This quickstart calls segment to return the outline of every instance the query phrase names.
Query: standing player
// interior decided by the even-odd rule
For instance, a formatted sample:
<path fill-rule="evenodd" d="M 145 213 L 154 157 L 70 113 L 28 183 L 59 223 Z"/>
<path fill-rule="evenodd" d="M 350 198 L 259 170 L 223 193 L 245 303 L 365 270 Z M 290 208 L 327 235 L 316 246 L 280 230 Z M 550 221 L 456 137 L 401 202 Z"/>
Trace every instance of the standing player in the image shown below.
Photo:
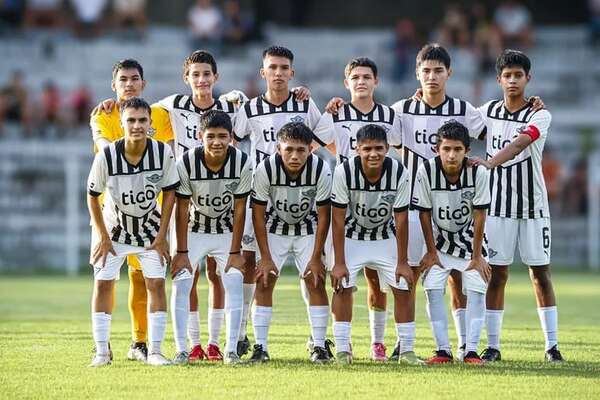
<path fill-rule="evenodd" d="M 289 82 L 294 77 L 293 62 L 294 55 L 289 49 L 279 46 L 271 46 L 263 51 L 263 62 L 260 74 L 266 82 L 267 89 L 265 93 L 245 103 L 236 117 L 234 132 L 237 141 L 250 137 L 251 149 L 250 155 L 254 165 L 275 153 L 277 142 L 276 134 L 282 126 L 289 122 L 302 122 L 312 130 L 316 125 L 321 115 L 316 105 L 312 99 L 300 100 L 296 94 L 289 90 Z M 254 296 L 255 287 L 256 253 L 257 249 L 252 224 L 250 217 L 251 213 L 247 211 L 245 230 L 242 243 L 244 257 L 246 261 L 244 281 L 244 311 L 238 352 L 240 356 L 248 352 L 250 345 L 246 332 L 246 327 L 250 305 Z M 305 302 L 308 306 L 306 291 L 303 291 Z"/>
<path fill-rule="evenodd" d="M 525 98 L 525 89 L 530 79 L 530 59 L 520 51 L 506 50 L 499 56 L 496 65 L 497 79 L 503 91 L 503 99 L 489 102 L 480 108 L 486 122 L 488 131 L 487 146 L 487 161 L 480 162 L 491 169 L 492 200 L 487 227 L 487 234 L 490 241 L 490 263 L 492 267 L 492 275 L 487 295 L 487 306 L 486 321 L 488 336 L 488 345 L 481 357 L 488 362 L 501 360 L 500 347 L 500 334 L 504 309 L 504 291 L 508 276 L 508 268 L 512 263 L 515 250 L 518 243 L 522 261 L 529 266 L 530 276 L 535 290 L 539 316 L 545 339 L 545 359 L 551 362 L 562 362 L 563 358 L 558 348 L 558 322 L 556 302 L 550 272 L 551 232 L 547 193 L 542 172 L 542 154 L 551 121 L 551 115 L 546 109 L 535 111 Z"/>
<path fill-rule="evenodd" d="M 378 125 L 366 125 L 359 129 L 356 135 L 358 156 L 353 157 L 336 167 L 331 197 L 333 208 L 332 227 L 335 262 L 331 275 L 334 292 L 332 303 L 332 312 L 334 316 L 333 330 L 337 351 L 336 357 L 339 363 L 348 364 L 352 362 L 351 331 L 353 293 L 358 272 L 367 266 L 377 272 L 380 287 L 384 290 L 390 287 L 394 296 L 396 328 L 399 333 L 403 316 L 403 308 L 407 308 L 411 302 L 410 288 L 413 284 L 413 273 L 407 261 L 409 185 L 408 173 L 401 163 L 386 156 L 389 149 L 386 131 Z"/>
<path fill-rule="evenodd" d="M 331 361 L 325 344 L 329 310 L 325 286 L 325 268 L 321 258 L 330 222 L 330 199 L 331 173 L 327 164 L 311 152 L 312 131 L 301 122 L 292 122 L 284 125 L 277 133 L 277 153 L 267 158 L 256 166 L 252 195 L 252 209 L 254 229 L 260 256 L 257 277 L 260 283 L 257 287 L 252 317 L 256 343 L 250 360 L 256 362 L 269 361 L 267 338 L 272 315 L 272 297 L 277 278 L 288 256 L 292 255 L 302 280 L 310 280 L 305 283 L 309 299 L 307 308 L 314 345 L 309 359 L 315 363 L 325 363 Z"/>
<path fill-rule="evenodd" d="M 401 130 L 400 123 L 391 107 L 374 102 L 374 92 L 378 84 L 378 70 L 376 65 L 370 58 L 360 57 L 352 60 L 346 65 L 344 73 L 344 85 L 351 95 L 351 102 L 340 107 L 336 114 L 324 113 L 314 131 L 315 139 L 322 147 L 334 144 L 338 165 L 356 155 L 357 143 L 356 133 L 363 125 L 372 124 L 380 126 L 386 131 L 388 138 L 388 143 L 393 146 L 401 146 Z M 368 291 L 367 296 L 371 334 L 371 359 L 379 361 L 386 360 L 384 340 L 387 315 L 386 308 L 386 294 L 380 290 L 377 271 L 365 267 L 364 272 L 367 282 Z M 410 316 L 409 307 L 402 310 L 409 314 L 402 317 L 400 323 L 405 324 L 401 332 L 414 323 L 414 315 Z M 407 360 L 412 359 L 412 349 L 407 351 L 402 358 Z M 389 155 L 397 155 L 394 150 Z"/>
<path fill-rule="evenodd" d="M 250 192 L 252 176 L 251 163 L 247 155 L 230 145 L 232 138 L 232 124 L 228 115 L 223 111 L 211 110 L 201 116 L 199 130 L 204 145 L 187 150 L 177 162 L 181 185 L 177 190 L 176 228 L 177 232 L 176 251 L 172 264 L 173 284 L 171 307 L 173 318 L 173 328 L 177 349 L 174 364 L 187 364 L 189 356 L 187 350 L 186 335 L 192 285 L 194 274 L 189 272 L 208 254 L 216 260 L 218 271 L 225 289 L 225 296 L 227 340 L 224 359 L 227 364 L 239 363 L 237 348 L 242 311 L 243 281 L 243 258 L 241 254 L 241 240 L 245 223 L 246 199 Z"/>
<path fill-rule="evenodd" d="M 424 276 L 423 285 L 426 292 L 428 314 L 437 348 L 434 356 L 428 360 L 428 364 L 448 363 L 453 360 L 448 335 L 448 326 L 444 296 L 447 281 L 452 269 L 463 273 L 463 291 L 467 296 L 466 315 L 466 347 L 463 359 L 465 363 L 482 364 L 477 351 L 485 314 L 485 299 L 486 287 L 491 271 L 486 259 L 487 255 L 484 233 L 486 213 L 490 203 L 489 174 L 485 168 L 467 165 L 466 155 L 470 149 L 470 135 L 466 127 L 455 121 L 450 121 L 439 127 L 436 148 L 438 155 L 433 159 L 424 161 L 417 171 L 411 203 L 419 212 L 421 226 L 427 251 L 421 261 Z"/>
<path fill-rule="evenodd" d="M 119 276 L 119 270 L 126 256 L 136 254 L 141 262 L 146 287 L 149 295 L 148 313 L 149 327 L 149 352 L 146 363 L 153 365 L 167 365 L 171 363 L 162 355 L 161 350 L 167 319 L 165 285 L 166 265 L 170 259 L 166 237 L 174 200 L 174 190 L 180 184 L 173 154 L 169 146 L 148 138 L 147 134 L 151 126 L 151 108 L 143 99 L 132 98 L 121 102 L 121 122 L 125 131 L 125 137 L 104 147 L 96 156 L 88 180 L 88 204 L 94 231 L 99 237 L 93 244 L 91 260 L 94 268 L 94 292 L 92 302 L 92 317 L 93 333 L 96 344 L 96 354 L 90 366 L 97 367 L 111 363 L 108 345 L 109 341 L 113 300 L 114 282 Z M 161 214 L 158 206 L 157 199 L 161 191 L 164 196 Z M 98 198 L 104 191 L 108 192 L 102 209 Z"/>

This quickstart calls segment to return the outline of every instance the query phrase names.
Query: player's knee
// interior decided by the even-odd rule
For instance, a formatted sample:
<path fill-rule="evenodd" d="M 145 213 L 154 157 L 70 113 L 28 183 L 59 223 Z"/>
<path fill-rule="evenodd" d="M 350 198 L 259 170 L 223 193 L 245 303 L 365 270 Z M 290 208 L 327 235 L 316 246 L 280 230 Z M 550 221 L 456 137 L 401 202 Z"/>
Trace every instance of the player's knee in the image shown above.
<path fill-rule="evenodd" d="M 548 292 L 546 291 L 552 290 L 552 285 L 551 276 L 549 268 L 545 267 L 536 267 L 534 268 L 530 268 L 530 275 L 533 285 L 538 288 L 543 292 Z"/>
<path fill-rule="evenodd" d="M 99 297 L 108 296 L 112 296 L 112 293 L 114 281 L 108 280 L 96 280 L 95 283 L 96 296 Z"/>
<path fill-rule="evenodd" d="M 166 280 L 157 278 L 155 279 L 147 279 L 146 282 L 146 286 L 149 293 L 154 294 L 159 294 L 164 293 L 165 289 L 165 281 Z"/>

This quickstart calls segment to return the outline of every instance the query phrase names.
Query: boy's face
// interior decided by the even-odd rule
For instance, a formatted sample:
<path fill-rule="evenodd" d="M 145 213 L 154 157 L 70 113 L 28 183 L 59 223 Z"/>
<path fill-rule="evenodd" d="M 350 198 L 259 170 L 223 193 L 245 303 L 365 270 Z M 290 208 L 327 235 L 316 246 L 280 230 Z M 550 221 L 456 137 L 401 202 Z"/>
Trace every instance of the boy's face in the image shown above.
<path fill-rule="evenodd" d="M 378 84 L 378 80 L 370 67 L 359 66 L 352 69 L 344 81 L 344 85 L 350 92 L 353 99 L 373 98 L 374 91 Z"/>
<path fill-rule="evenodd" d="M 266 56 L 263 61 L 263 66 L 260 70 L 260 74 L 266 81 L 268 89 L 279 91 L 283 91 L 288 90 L 289 85 L 289 81 L 293 78 L 294 74 L 290 60 L 284 57 L 278 56 Z"/>
<path fill-rule="evenodd" d="M 416 76 L 420 83 L 424 93 L 431 95 L 434 95 L 440 93 L 445 93 L 445 85 L 451 74 L 451 69 L 446 67 L 442 62 L 435 60 L 425 60 L 417 67 Z"/>
<path fill-rule="evenodd" d="M 302 168 L 303 168 L 310 153 L 310 146 L 298 140 L 288 140 L 290 141 L 280 142 L 277 145 L 277 150 L 282 159 L 284 166 L 289 173 L 294 174 L 300 172 Z"/>
<path fill-rule="evenodd" d="M 501 87 L 505 96 L 512 97 L 524 97 L 525 88 L 530 79 L 530 75 L 526 74 L 524 69 L 519 66 L 509 66 L 504 68 L 503 67 L 501 74 L 497 76 L 497 80 Z"/>
<path fill-rule="evenodd" d="M 142 93 L 146 83 L 142 78 L 137 68 L 131 68 L 129 69 L 122 69 L 118 70 L 116 75 L 111 84 L 111 88 L 116 93 L 118 100 L 124 100 L 135 97 L 140 97 Z"/>
<path fill-rule="evenodd" d="M 460 171 L 464 159 L 469 151 L 469 149 L 460 140 L 448 139 L 441 139 L 438 143 L 437 150 L 442 162 L 442 166 L 445 172 L 450 174 L 454 174 Z"/>
<path fill-rule="evenodd" d="M 139 141 L 147 139 L 147 134 L 151 125 L 150 115 L 146 109 L 142 108 L 126 108 L 121 111 L 121 122 L 125 135 L 128 140 Z"/>
<path fill-rule="evenodd" d="M 184 81 L 192 90 L 195 97 L 212 96 L 214 86 L 218 78 L 218 74 L 213 73 L 211 64 L 206 63 L 194 63 L 189 66 L 187 74 L 183 76 Z"/>
<path fill-rule="evenodd" d="M 206 129 L 202 134 L 202 140 L 204 149 L 208 153 L 213 157 L 219 158 L 224 156 L 226 154 L 228 146 L 233 138 L 226 128 L 218 127 L 212 127 Z"/>
<path fill-rule="evenodd" d="M 360 157 L 363 167 L 370 169 L 378 169 L 382 167 L 387 153 L 389 149 L 389 145 L 384 141 L 380 140 L 367 139 L 359 142 L 357 148 L 357 153 Z"/>

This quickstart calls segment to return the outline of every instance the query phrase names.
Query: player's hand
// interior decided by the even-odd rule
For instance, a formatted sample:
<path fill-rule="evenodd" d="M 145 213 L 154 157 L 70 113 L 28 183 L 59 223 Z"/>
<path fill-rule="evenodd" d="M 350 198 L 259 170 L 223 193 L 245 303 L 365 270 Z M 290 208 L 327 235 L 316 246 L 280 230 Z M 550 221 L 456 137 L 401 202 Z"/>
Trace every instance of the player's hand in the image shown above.
<path fill-rule="evenodd" d="M 421 101 L 423 96 L 423 92 L 422 88 L 418 88 L 415 92 L 412 97 L 412 100 L 417 101 Z"/>
<path fill-rule="evenodd" d="M 158 254 L 162 265 L 167 265 L 170 261 L 169 246 L 165 238 L 157 237 L 150 246 L 146 247 L 146 250 L 155 250 Z"/>
<path fill-rule="evenodd" d="M 467 166 L 472 166 L 481 165 L 487 168 L 488 169 L 492 169 L 493 167 L 490 162 L 479 157 L 467 157 Z"/>
<path fill-rule="evenodd" d="M 113 99 L 106 99 L 102 101 L 92 110 L 92 115 L 94 116 L 98 115 L 102 113 L 110 114 L 111 113 L 114 106 L 116 105 L 116 101 Z"/>
<path fill-rule="evenodd" d="M 230 254 L 228 258 L 224 272 L 227 273 L 232 267 L 242 272 L 243 274 L 245 271 L 245 262 L 244 257 L 240 254 L 242 253 L 237 253 L 235 254 Z"/>
<path fill-rule="evenodd" d="M 437 254 L 437 252 L 427 252 L 421 260 L 420 265 L 421 273 L 424 280 L 429 271 L 433 266 L 437 266 L 443 269 L 445 267 L 441 263 Z"/>
<path fill-rule="evenodd" d="M 485 282 L 488 283 L 491 277 L 491 268 L 487 261 L 481 256 L 474 258 L 471 261 L 465 271 L 473 270 L 477 271 Z"/>
<path fill-rule="evenodd" d="M 406 280 L 409 290 L 411 290 L 413 286 L 414 282 L 414 277 L 412 269 L 406 262 L 398 262 L 395 273 L 395 278 L 397 283 L 399 283 L 400 279 L 403 278 Z"/>
<path fill-rule="evenodd" d="M 186 269 L 193 275 L 193 271 L 188 255 L 185 253 L 176 253 L 172 260 L 170 267 L 172 280 L 183 270 Z"/>
<path fill-rule="evenodd" d="M 545 104 L 539 96 L 532 96 L 527 99 L 527 100 L 529 104 L 531 104 L 533 112 L 538 111 L 545 108 Z"/>
<path fill-rule="evenodd" d="M 338 109 L 344 105 L 346 103 L 345 100 L 339 97 L 333 97 L 327 104 L 325 108 L 325 111 L 331 114 L 335 115 L 338 113 Z"/>
<path fill-rule="evenodd" d="M 306 283 L 308 279 L 312 278 L 313 285 L 316 289 L 320 282 L 324 282 L 326 273 L 325 272 L 325 267 L 320 257 L 316 258 L 311 258 L 308 263 L 306 271 L 303 276 Z"/>
<path fill-rule="evenodd" d="M 305 101 L 309 100 L 311 94 L 310 90 L 306 87 L 302 86 L 298 86 L 291 89 L 295 96 L 296 100 L 301 101 Z"/>
<path fill-rule="evenodd" d="M 343 279 L 346 278 L 346 284 L 349 280 L 349 271 L 345 263 L 336 263 L 333 268 L 331 272 L 331 283 L 335 293 L 343 289 Z"/>
<path fill-rule="evenodd" d="M 246 99 L 246 97 L 243 92 L 242 92 L 238 90 L 232 90 L 229 92 L 224 94 L 219 97 L 219 100 L 228 102 L 238 106 L 242 104 Z"/>
<path fill-rule="evenodd" d="M 278 271 L 275 265 L 272 260 L 273 259 L 267 258 L 261 258 L 257 267 L 256 281 L 262 280 L 263 286 L 268 288 L 269 275 L 274 275 L 276 278 L 278 275 Z"/>
<path fill-rule="evenodd" d="M 97 261 L 100 260 L 102 261 L 101 268 L 104 268 L 107 256 L 110 253 L 116 256 L 116 253 L 114 249 L 112 242 L 109 237 L 104 237 L 100 241 L 95 247 L 92 254 L 92 265 L 96 265 Z"/>

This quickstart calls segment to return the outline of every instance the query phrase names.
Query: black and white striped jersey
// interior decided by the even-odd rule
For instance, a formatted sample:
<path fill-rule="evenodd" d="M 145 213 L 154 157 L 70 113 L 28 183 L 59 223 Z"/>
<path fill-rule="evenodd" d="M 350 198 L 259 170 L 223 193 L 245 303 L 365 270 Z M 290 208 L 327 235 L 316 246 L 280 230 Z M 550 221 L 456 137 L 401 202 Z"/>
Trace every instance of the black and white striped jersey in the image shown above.
<path fill-rule="evenodd" d="M 400 122 L 395 113 L 390 107 L 376 103 L 371 111 L 364 114 L 349 103 L 344 105 L 338 110 L 338 114 L 334 115 L 326 112 L 321 117 L 317 126 L 314 130 L 314 138 L 322 147 L 335 142 L 337 162 L 339 164 L 348 159 L 355 156 L 357 146 L 356 133 L 363 126 L 370 124 L 374 124 L 382 127 L 387 133 L 389 144 L 395 146 L 401 145 L 401 131 Z"/>
<path fill-rule="evenodd" d="M 370 183 L 365 176 L 359 156 L 355 156 L 337 166 L 335 170 L 331 198 L 333 207 L 347 208 L 345 223 L 345 234 L 347 238 L 369 241 L 391 238 L 395 237 L 395 232 L 394 212 L 400 212 L 408 209 L 410 188 L 408 175 L 407 171 L 400 162 L 389 157 L 385 157 L 382 173 L 378 181 L 374 183 Z"/>
<path fill-rule="evenodd" d="M 191 199 L 189 230 L 193 232 L 216 234 L 233 232 L 233 213 L 234 199 L 245 198 L 250 194 L 252 177 L 252 167 L 248 155 L 232 146 L 228 147 L 226 159 L 219 171 L 213 171 L 208 168 L 205 161 L 205 155 L 203 147 L 199 146 L 185 152 L 177 162 L 177 167 L 181 181 L 176 193 L 178 197 Z"/>
<path fill-rule="evenodd" d="M 468 130 L 471 137 L 478 138 L 485 132 L 485 126 L 483 118 L 479 111 L 469 103 L 459 99 L 446 96 L 446 100 L 434 109 L 421 101 L 417 101 L 410 98 L 398 101 L 392 107 L 400 119 L 402 130 L 403 162 L 408 171 L 411 178 L 411 192 L 414 188 L 414 181 L 418 168 L 423 162 L 436 156 L 435 147 L 437 143 L 437 132 L 444 123 L 450 120 L 454 120 L 464 125 Z"/>
<path fill-rule="evenodd" d="M 161 191 L 176 189 L 180 183 L 173 153 L 168 145 L 148 138 L 144 155 L 137 165 L 130 164 L 125 157 L 125 139 L 121 139 L 108 145 L 96 154 L 88 179 L 88 193 L 93 196 L 98 196 L 106 191 L 104 199 L 103 214 L 104 221 L 111 240 L 119 243 L 137 246 L 149 246 L 154 240 L 159 230 L 160 220 L 160 210 L 157 204 L 157 199 Z"/>
<path fill-rule="evenodd" d="M 266 227 L 268 233 L 290 236 L 310 235 L 316 233 L 317 216 L 316 207 L 329 204 L 331 189 L 331 172 L 327 163 L 315 155 L 310 154 L 300 174 L 296 179 L 292 179 L 285 169 L 280 155 L 276 153 L 259 163 L 255 170 L 251 202 L 267 206 L 266 213 Z"/>
<path fill-rule="evenodd" d="M 430 211 L 432 217 L 436 246 L 439 251 L 459 258 L 470 259 L 473 251 L 473 209 L 487 209 L 490 204 L 489 181 L 489 173 L 484 166 L 467 166 L 465 158 L 458 181 L 454 183 L 448 181 L 443 169 L 441 160 L 438 156 L 423 163 L 418 170 L 414 190 L 411 201 L 413 208 L 424 211 Z M 482 256 L 487 256 L 487 241 L 484 236 Z"/>
<path fill-rule="evenodd" d="M 522 131 L 531 126 L 535 127 L 539 133 L 539 137 L 535 140 L 517 156 L 492 170 L 490 177 L 491 197 L 492 201 L 489 214 L 493 216 L 522 219 L 543 218 L 550 217 L 548 203 L 547 192 L 542 171 L 542 154 L 551 121 L 551 114 L 545 109 L 534 112 L 529 104 L 511 114 L 506 108 L 503 100 L 494 100 L 485 104 L 480 110 L 485 119 L 487 127 L 487 157 L 491 158 L 518 136 Z"/>
<path fill-rule="evenodd" d="M 236 140 L 240 141 L 250 136 L 251 148 L 251 155 L 254 165 L 276 152 L 277 134 L 280 128 L 288 122 L 301 122 L 308 126 L 311 130 L 315 128 L 320 118 L 321 114 L 313 100 L 300 101 L 296 100 L 295 95 L 290 91 L 288 99 L 280 105 L 274 105 L 268 102 L 263 95 L 254 98 L 245 103 L 237 114 L 234 131 Z"/>
<path fill-rule="evenodd" d="M 168 111 L 175 138 L 175 152 L 177 159 L 186 151 L 202 144 L 202 140 L 199 130 L 201 116 L 208 111 L 213 110 L 219 110 L 227 113 L 232 120 L 232 125 L 235 121 L 235 117 L 238 110 L 238 106 L 224 100 L 216 100 L 211 107 L 204 109 L 195 106 L 190 95 L 175 94 L 167 97 L 159 101 L 158 104 Z"/>

